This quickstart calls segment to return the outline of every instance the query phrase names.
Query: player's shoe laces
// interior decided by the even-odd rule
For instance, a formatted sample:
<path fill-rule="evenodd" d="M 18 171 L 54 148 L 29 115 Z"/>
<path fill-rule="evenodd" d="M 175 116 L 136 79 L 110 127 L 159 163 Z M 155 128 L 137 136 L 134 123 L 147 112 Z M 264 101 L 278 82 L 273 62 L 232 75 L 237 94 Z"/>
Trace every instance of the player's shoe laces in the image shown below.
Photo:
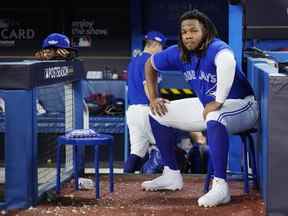
<path fill-rule="evenodd" d="M 207 193 L 199 198 L 198 201 L 198 205 L 201 206 L 206 207 L 210 207 L 217 206 L 217 205 L 229 203 L 231 199 L 229 189 L 229 187 L 226 181 L 225 180 L 220 178 L 214 177 L 211 190 Z"/>
<path fill-rule="evenodd" d="M 149 191 L 166 190 L 170 190 L 174 191 L 177 190 L 181 190 L 183 186 L 183 178 L 180 172 L 180 170 L 173 170 L 171 169 L 167 166 L 165 166 L 163 171 L 162 175 L 150 181 L 147 181 L 143 182 L 141 186 L 143 190 Z"/>

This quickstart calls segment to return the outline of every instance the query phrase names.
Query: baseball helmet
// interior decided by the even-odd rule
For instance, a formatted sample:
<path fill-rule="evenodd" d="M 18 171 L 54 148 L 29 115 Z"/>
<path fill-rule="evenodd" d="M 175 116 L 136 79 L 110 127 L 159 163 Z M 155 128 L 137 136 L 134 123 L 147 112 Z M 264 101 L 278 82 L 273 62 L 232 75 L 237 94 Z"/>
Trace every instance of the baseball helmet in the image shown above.
<path fill-rule="evenodd" d="M 69 38 L 66 36 L 62 34 L 58 33 L 51 33 L 53 34 L 49 34 L 44 40 L 42 46 L 43 49 L 49 48 L 53 47 L 58 48 L 70 49 L 75 50 L 73 47 L 71 47 Z"/>
<path fill-rule="evenodd" d="M 167 40 L 167 38 L 161 33 L 157 31 L 152 31 L 148 32 L 145 36 L 145 40 L 151 40 L 159 42 L 162 46 L 164 46 Z"/>

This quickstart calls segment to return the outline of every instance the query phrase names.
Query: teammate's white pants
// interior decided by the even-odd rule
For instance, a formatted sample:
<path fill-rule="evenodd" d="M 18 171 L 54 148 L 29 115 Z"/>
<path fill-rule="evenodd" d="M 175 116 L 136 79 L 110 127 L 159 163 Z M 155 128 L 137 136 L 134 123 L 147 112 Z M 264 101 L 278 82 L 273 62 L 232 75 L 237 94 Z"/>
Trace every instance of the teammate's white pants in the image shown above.
<path fill-rule="evenodd" d="M 147 152 L 149 147 L 149 143 L 154 144 L 155 144 L 155 140 L 153 135 L 152 132 L 149 120 L 149 110 L 150 112 L 149 106 L 145 105 L 130 105 L 126 113 L 127 124 L 129 129 L 130 143 L 131 149 L 130 153 L 133 154 L 137 155 L 140 157 L 144 157 Z"/>
<path fill-rule="evenodd" d="M 204 108 L 199 99 L 197 98 L 189 98 L 178 100 L 171 101 L 170 103 L 166 104 L 167 106 L 168 112 L 163 116 L 154 115 L 150 113 L 151 116 L 161 124 L 167 126 L 188 131 L 202 131 L 206 129 L 206 122 L 212 120 L 218 121 L 224 125 L 229 133 L 235 133 L 243 131 L 252 128 L 255 124 L 257 120 L 259 115 L 257 102 L 254 98 L 254 96 L 249 96 L 243 99 L 227 99 L 223 105 L 219 110 L 212 112 L 208 114 L 205 122 L 203 115 Z"/>

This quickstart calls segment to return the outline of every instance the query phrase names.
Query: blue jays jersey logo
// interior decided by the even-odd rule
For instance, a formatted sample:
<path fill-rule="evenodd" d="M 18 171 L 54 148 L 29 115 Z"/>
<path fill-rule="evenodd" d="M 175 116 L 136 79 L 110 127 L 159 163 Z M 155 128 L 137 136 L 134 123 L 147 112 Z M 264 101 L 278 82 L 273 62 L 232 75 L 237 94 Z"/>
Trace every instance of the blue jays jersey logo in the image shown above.
<path fill-rule="evenodd" d="M 216 74 L 206 73 L 205 72 L 201 70 L 199 74 L 196 74 L 195 70 L 189 70 L 184 72 L 184 77 L 186 81 L 190 81 L 198 79 L 198 80 L 202 80 L 212 84 L 214 84 L 218 81 L 217 80 Z"/>
<path fill-rule="evenodd" d="M 216 90 L 217 84 L 215 84 L 212 88 L 208 89 L 205 93 L 206 95 L 211 96 L 214 98 L 216 97 Z"/>

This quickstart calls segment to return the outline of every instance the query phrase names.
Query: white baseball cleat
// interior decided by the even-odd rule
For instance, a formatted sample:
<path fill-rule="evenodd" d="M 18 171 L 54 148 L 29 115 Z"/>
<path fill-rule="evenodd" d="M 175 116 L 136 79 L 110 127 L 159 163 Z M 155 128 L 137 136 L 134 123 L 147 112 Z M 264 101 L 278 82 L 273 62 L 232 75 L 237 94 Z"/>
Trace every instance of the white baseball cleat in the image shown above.
<path fill-rule="evenodd" d="M 165 166 L 163 171 L 162 175 L 150 181 L 147 181 L 143 182 L 141 186 L 143 190 L 150 191 L 165 190 L 169 190 L 173 191 L 180 190 L 183 188 L 183 178 L 180 172 L 180 170 L 173 170 L 171 169 L 167 166 Z"/>
<path fill-rule="evenodd" d="M 208 207 L 212 207 L 223 204 L 229 203 L 231 199 L 230 193 L 229 191 L 229 187 L 226 181 L 225 180 L 220 178 L 214 177 L 211 190 L 207 193 L 202 196 L 198 199 L 198 204 L 199 206 Z"/>

